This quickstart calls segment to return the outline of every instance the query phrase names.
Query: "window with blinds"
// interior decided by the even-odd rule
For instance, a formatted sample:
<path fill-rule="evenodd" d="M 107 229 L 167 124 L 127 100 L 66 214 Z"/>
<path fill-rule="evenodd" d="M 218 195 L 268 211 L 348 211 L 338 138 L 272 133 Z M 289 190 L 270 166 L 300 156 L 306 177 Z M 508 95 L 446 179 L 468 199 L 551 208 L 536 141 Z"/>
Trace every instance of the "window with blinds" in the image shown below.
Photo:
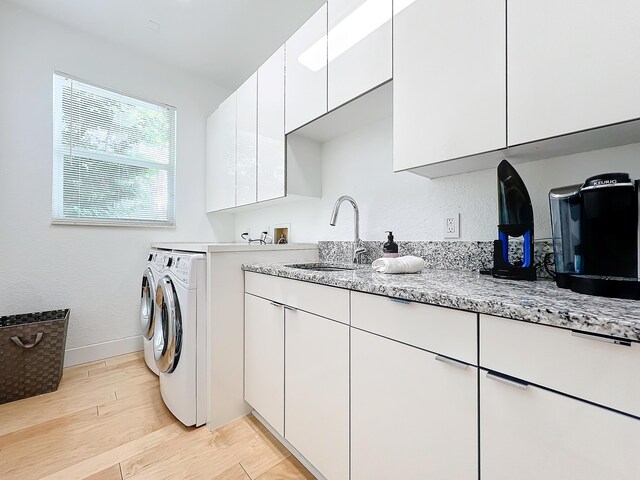
<path fill-rule="evenodd" d="M 52 223 L 123 225 L 175 225 L 174 188 L 176 149 L 176 111 L 173 107 L 151 103 L 82 82 L 56 72 L 54 79 L 54 153 Z"/>

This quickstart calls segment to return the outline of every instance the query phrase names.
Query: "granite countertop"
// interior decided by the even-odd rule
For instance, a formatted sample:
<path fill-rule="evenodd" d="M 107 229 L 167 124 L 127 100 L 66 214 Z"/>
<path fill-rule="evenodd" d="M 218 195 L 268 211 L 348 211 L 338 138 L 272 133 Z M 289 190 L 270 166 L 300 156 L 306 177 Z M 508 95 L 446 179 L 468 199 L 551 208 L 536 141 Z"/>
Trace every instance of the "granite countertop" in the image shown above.
<path fill-rule="evenodd" d="M 243 266 L 243 270 L 369 293 L 503 317 L 640 341 L 640 301 L 615 299 L 585 295 L 558 288 L 554 282 L 547 280 L 539 280 L 534 282 L 497 279 L 490 276 L 468 271 L 426 269 L 422 273 L 394 275 L 374 273 L 369 265 L 358 266 L 355 270 L 319 272 L 288 267 L 284 264 L 256 264 Z"/>

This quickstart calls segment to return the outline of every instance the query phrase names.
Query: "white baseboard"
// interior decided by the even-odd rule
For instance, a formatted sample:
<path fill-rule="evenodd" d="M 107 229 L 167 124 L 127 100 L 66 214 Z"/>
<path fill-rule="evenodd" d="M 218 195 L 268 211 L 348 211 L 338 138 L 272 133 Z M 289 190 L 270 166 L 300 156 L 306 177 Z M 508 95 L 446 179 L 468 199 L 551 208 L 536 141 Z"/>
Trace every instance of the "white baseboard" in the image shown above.
<path fill-rule="evenodd" d="M 125 354 L 143 350 L 143 344 L 142 335 L 132 337 L 79 347 L 65 350 L 64 366 L 67 367 L 79 364 L 100 360 L 111 357 Z"/>
<path fill-rule="evenodd" d="M 293 456 L 297 458 L 310 473 L 318 480 L 327 480 L 298 450 L 296 450 L 291 443 L 286 440 L 259 414 L 255 410 L 251 410 L 251 414 L 266 427 L 269 431 Z"/>

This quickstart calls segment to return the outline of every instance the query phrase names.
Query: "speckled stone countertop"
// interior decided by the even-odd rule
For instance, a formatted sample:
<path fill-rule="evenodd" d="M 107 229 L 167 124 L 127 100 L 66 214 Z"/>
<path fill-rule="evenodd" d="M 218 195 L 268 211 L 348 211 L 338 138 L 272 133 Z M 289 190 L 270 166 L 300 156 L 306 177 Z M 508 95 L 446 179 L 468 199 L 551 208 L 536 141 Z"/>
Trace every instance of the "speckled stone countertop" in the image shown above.
<path fill-rule="evenodd" d="M 640 301 L 613 299 L 583 295 L 559 288 L 550 280 L 540 280 L 533 282 L 504 280 L 470 271 L 428 269 L 418 274 L 391 275 L 374 273 L 369 265 L 346 271 L 313 271 L 294 268 L 281 264 L 243 265 L 243 270 L 369 293 L 503 317 L 640 341 Z"/>

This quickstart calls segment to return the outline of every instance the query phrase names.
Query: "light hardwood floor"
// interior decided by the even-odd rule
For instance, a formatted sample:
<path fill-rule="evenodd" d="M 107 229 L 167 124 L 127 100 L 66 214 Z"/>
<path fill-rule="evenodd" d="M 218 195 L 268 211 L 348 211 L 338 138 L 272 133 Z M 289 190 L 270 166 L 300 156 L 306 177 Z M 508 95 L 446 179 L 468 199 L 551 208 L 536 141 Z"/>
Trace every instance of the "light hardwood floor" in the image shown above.
<path fill-rule="evenodd" d="M 63 480 L 84 479 L 100 480 L 147 479 L 274 480 L 315 478 L 252 416 L 244 417 L 214 432 L 209 432 L 207 428 L 188 428 L 179 423 L 165 407 L 160 396 L 157 377 L 148 370 L 140 352 L 65 369 L 59 389 L 53 393 L 0 405 L 0 479 L 59 479 Z"/>

